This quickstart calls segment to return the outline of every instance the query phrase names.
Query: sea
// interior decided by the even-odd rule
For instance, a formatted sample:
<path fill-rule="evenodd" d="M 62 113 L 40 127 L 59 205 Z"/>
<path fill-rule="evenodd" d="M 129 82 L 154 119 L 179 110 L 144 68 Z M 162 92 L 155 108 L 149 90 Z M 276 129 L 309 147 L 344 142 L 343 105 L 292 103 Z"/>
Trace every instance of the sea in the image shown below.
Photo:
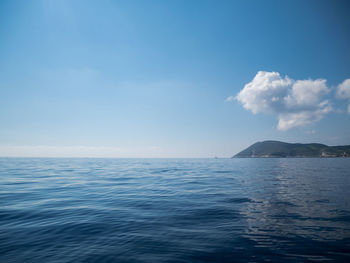
<path fill-rule="evenodd" d="M 0 263 L 22 262 L 193 262 L 350 262 L 350 158 L 288 158 L 204 159 L 119 159 L 67 158 L 0 158 Z"/>

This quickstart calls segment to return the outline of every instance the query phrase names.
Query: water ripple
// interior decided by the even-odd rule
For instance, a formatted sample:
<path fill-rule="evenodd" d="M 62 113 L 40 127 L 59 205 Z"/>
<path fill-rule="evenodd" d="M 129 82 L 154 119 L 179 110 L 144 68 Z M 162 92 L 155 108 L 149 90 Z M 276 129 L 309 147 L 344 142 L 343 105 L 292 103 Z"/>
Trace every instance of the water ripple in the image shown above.
<path fill-rule="evenodd" d="M 106 159 L 0 158 L 0 262 L 242 262 L 294 262 L 325 261 L 350 262 L 350 179 L 349 175 L 350 163 L 346 158 L 328 159 L 150 159 Z"/>

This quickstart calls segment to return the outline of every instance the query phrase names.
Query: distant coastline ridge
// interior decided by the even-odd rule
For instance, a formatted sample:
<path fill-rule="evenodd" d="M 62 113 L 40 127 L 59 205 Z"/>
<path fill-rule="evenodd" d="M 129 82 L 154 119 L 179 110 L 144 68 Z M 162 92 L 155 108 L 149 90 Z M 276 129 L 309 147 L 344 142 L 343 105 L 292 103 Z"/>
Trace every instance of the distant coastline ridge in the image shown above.
<path fill-rule="evenodd" d="M 328 146 L 323 144 L 313 143 L 304 144 L 300 143 L 289 143 L 277 141 L 265 141 L 261 142 L 258 142 L 254 144 L 242 151 L 233 156 L 232 158 L 282 158 L 280 157 L 289 158 L 316 157 L 350 157 L 350 145 L 340 146 Z"/>

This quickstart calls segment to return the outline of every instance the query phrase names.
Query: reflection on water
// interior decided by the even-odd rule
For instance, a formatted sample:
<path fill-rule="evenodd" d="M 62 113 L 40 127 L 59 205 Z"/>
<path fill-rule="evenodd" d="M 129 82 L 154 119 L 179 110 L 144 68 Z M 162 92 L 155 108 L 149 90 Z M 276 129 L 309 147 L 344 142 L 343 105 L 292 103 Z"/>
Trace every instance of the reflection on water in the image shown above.
<path fill-rule="evenodd" d="M 321 249 L 327 249 L 327 244 L 340 242 L 344 247 L 333 253 L 344 253 L 349 247 L 349 240 L 341 241 L 350 237 L 349 195 L 350 173 L 340 168 L 349 160 L 343 159 L 271 159 L 267 171 L 261 171 L 258 163 L 254 168 L 257 176 L 249 177 L 253 190 L 255 185 L 259 185 L 260 189 L 254 192 L 254 202 L 250 202 L 243 213 L 247 218 L 248 226 L 246 230 L 246 236 L 256 242 L 259 247 L 274 247 L 275 251 L 283 251 L 287 249 L 298 252 L 303 251 L 299 256 L 309 259 L 326 259 L 327 252 Z M 298 256 L 298 254 L 286 253 L 290 256 Z M 268 161 L 263 160 L 266 166 Z M 299 243 L 300 247 L 295 246 Z"/>
<path fill-rule="evenodd" d="M 350 159 L 343 158 L 329 159 L 127 159 L 11 159 L 1 158 L 0 166 L 0 262 L 115 262 L 259 262 L 263 261 L 286 262 L 322 260 L 350 261 Z"/>

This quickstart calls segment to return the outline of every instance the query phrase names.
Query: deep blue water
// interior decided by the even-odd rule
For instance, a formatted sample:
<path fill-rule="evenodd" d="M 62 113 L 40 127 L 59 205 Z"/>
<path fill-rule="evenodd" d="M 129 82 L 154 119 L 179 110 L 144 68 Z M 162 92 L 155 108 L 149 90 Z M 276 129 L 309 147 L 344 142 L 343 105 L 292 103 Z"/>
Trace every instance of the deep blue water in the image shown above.
<path fill-rule="evenodd" d="M 350 262 L 350 159 L 343 158 L 327 159 L 116 159 L 62 159 L 0 158 L 0 262 L 260 262 L 264 261 L 283 262 L 329 261 Z"/>

